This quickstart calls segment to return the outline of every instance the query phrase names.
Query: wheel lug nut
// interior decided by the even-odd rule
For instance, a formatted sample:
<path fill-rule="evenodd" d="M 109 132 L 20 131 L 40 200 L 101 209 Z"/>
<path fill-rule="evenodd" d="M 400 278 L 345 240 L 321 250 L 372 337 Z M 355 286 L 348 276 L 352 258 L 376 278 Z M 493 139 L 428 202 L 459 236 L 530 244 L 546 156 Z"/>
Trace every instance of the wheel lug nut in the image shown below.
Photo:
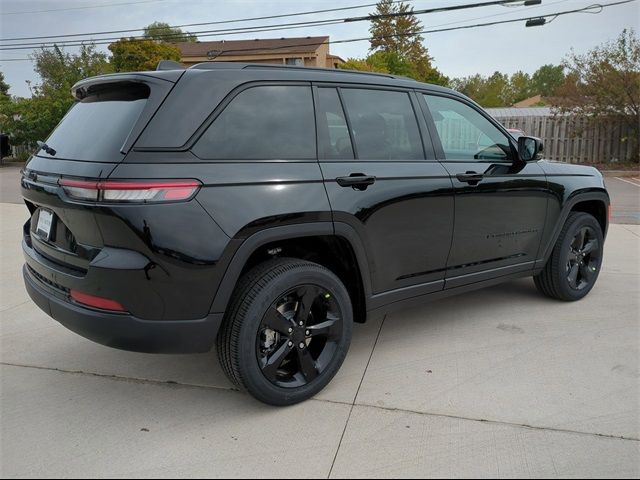
<path fill-rule="evenodd" d="M 293 342 L 289 341 L 291 342 L 288 342 L 288 345 L 289 347 L 293 346 Z"/>
<path fill-rule="evenodd" d="M 299 324 L 301 326 L 303 326 L 303 321 L 300 321 Z"/>
<path fill-rule="evenodd" d="M 304 342 L 302 342 L 299 344 L 299 348 L 302 349 L 303 349 L 305 345 Z"/>
<path fill-rule="evenodd" d="M 292 333 L 293 332 L 293 328 L 290 327 L 288 330 L 289 333 Z"/>
<path fill-rule="evenodd" d="M 310 335 L 310 331 L 308 330 L 307 329 L 305 333 L 308 337 Z"/>

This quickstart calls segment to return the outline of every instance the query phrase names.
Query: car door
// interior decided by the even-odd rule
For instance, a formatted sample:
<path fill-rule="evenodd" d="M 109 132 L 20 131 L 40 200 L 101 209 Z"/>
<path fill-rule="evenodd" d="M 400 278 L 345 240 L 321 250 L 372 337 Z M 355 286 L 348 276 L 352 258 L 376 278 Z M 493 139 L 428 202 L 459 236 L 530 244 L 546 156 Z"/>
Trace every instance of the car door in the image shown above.
<path fill-rule="evenodd" d="M 485 113 L 471 102 L 449 95 L 424 93 L 422 95 L 438 158 L 448 171 L 455 190 L 455 220 L 452 246 L 447 265 L 446 288 L 454 287 L 522 271 L 533 269 L 542 238 L 549 192 L 544 172 L 536 162 L 519 162 L 514 140 Z"/>
<path fill-rule="evenodd" d="M 400 299 L 443 289 L 444 271 L 452 237 L 453 197 L 451 181 L 447 172 L 435 159 L 430 139 L 424 137 L 426 126 L 413 92 L 367 87 L 317 85 L 315 89 L 319 158 L 335 224 L 346 224 L 355 230 L 364 245 L 370 270 L 373 294 L 372 307 Z"/>

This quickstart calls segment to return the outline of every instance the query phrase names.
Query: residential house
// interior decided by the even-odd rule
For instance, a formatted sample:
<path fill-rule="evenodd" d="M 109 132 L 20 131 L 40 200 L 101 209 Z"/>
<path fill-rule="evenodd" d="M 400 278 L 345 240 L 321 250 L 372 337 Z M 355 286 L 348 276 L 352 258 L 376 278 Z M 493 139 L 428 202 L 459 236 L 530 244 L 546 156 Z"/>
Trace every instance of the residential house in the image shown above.
<path fill-rule="evenodd" d="M 293 65 L 312 67 L 335 68 L 345 60 L 329 52 L 329 36 L 305 37 L 270 39 L 183 42 L 176 44 L 181 52 L 181 61 L 186 67 L 199 63 L 209 61 L 221 61 Z"/>

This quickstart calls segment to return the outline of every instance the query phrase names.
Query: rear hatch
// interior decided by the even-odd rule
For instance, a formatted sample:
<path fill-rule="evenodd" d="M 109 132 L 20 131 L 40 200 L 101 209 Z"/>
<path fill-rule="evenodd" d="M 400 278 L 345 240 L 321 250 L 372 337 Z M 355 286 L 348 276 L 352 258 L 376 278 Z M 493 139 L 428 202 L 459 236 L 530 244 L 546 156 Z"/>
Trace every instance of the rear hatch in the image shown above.
<path fill-rule="evenodd" d="M 149 74 L 111 75 L 93 78 L 77 83 L 73 89 L 76 102 L 46 141 L 46 147 L 39 150 L 29 161 L 24 169 L 21 183 L 24 200 L 31 213 L 31 218 L 25 226 L 25 243 L 40 255 L 67 273 L 83 276 L 92 259 L 97 255 L 103 245 L 102 236 L 95 218 L 96 210 L 85 202 L 75 201 L 59 184 L 66 181 L 98 181 L 106 178 L 125 157 L 133 144 L 180 76 L 181 72 L 153 72 Z M 54 281 L 54 277 L 41 279 Z M 42 277 L 43 271 L 37 273 Z"/>

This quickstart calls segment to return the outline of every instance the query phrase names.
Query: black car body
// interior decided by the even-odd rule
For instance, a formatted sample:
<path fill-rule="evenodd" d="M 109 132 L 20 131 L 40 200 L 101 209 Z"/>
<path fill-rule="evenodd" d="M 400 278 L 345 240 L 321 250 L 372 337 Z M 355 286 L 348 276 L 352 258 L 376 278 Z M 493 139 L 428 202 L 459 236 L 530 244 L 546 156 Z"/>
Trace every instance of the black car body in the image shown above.
<path fill-rule="evenodd" d="M 112 347 L 147 352 L 203 352 L 211 349 L 244 274 L 274 258 L 302 259 L 327 268 L 343 283 L 351 301 L 353 322 L 396 308 L 467 291 L 518 277 L 540 275 L 551 257 L 569 215 L 578 211 L 594 217 L 604 239 L 607 227 L 609 199 L 601 175 L 593 168 L 523 157 L 520 144 L 474 102 L 451 90 L 388 75 L 261 65 L 207 63 L 186 69 L 101 76 L 81 81 L 72 91 L 78 101 L 47 141 L 48 154 L 43 148 L 28 161 L 22 179 L 22 194 L 32 216 L 24 227 L 24 279 L 31 298 L 50 316 L 82 336 Z M 458 115 L 480 128 L 468 134 L 459 129 Z"/>

